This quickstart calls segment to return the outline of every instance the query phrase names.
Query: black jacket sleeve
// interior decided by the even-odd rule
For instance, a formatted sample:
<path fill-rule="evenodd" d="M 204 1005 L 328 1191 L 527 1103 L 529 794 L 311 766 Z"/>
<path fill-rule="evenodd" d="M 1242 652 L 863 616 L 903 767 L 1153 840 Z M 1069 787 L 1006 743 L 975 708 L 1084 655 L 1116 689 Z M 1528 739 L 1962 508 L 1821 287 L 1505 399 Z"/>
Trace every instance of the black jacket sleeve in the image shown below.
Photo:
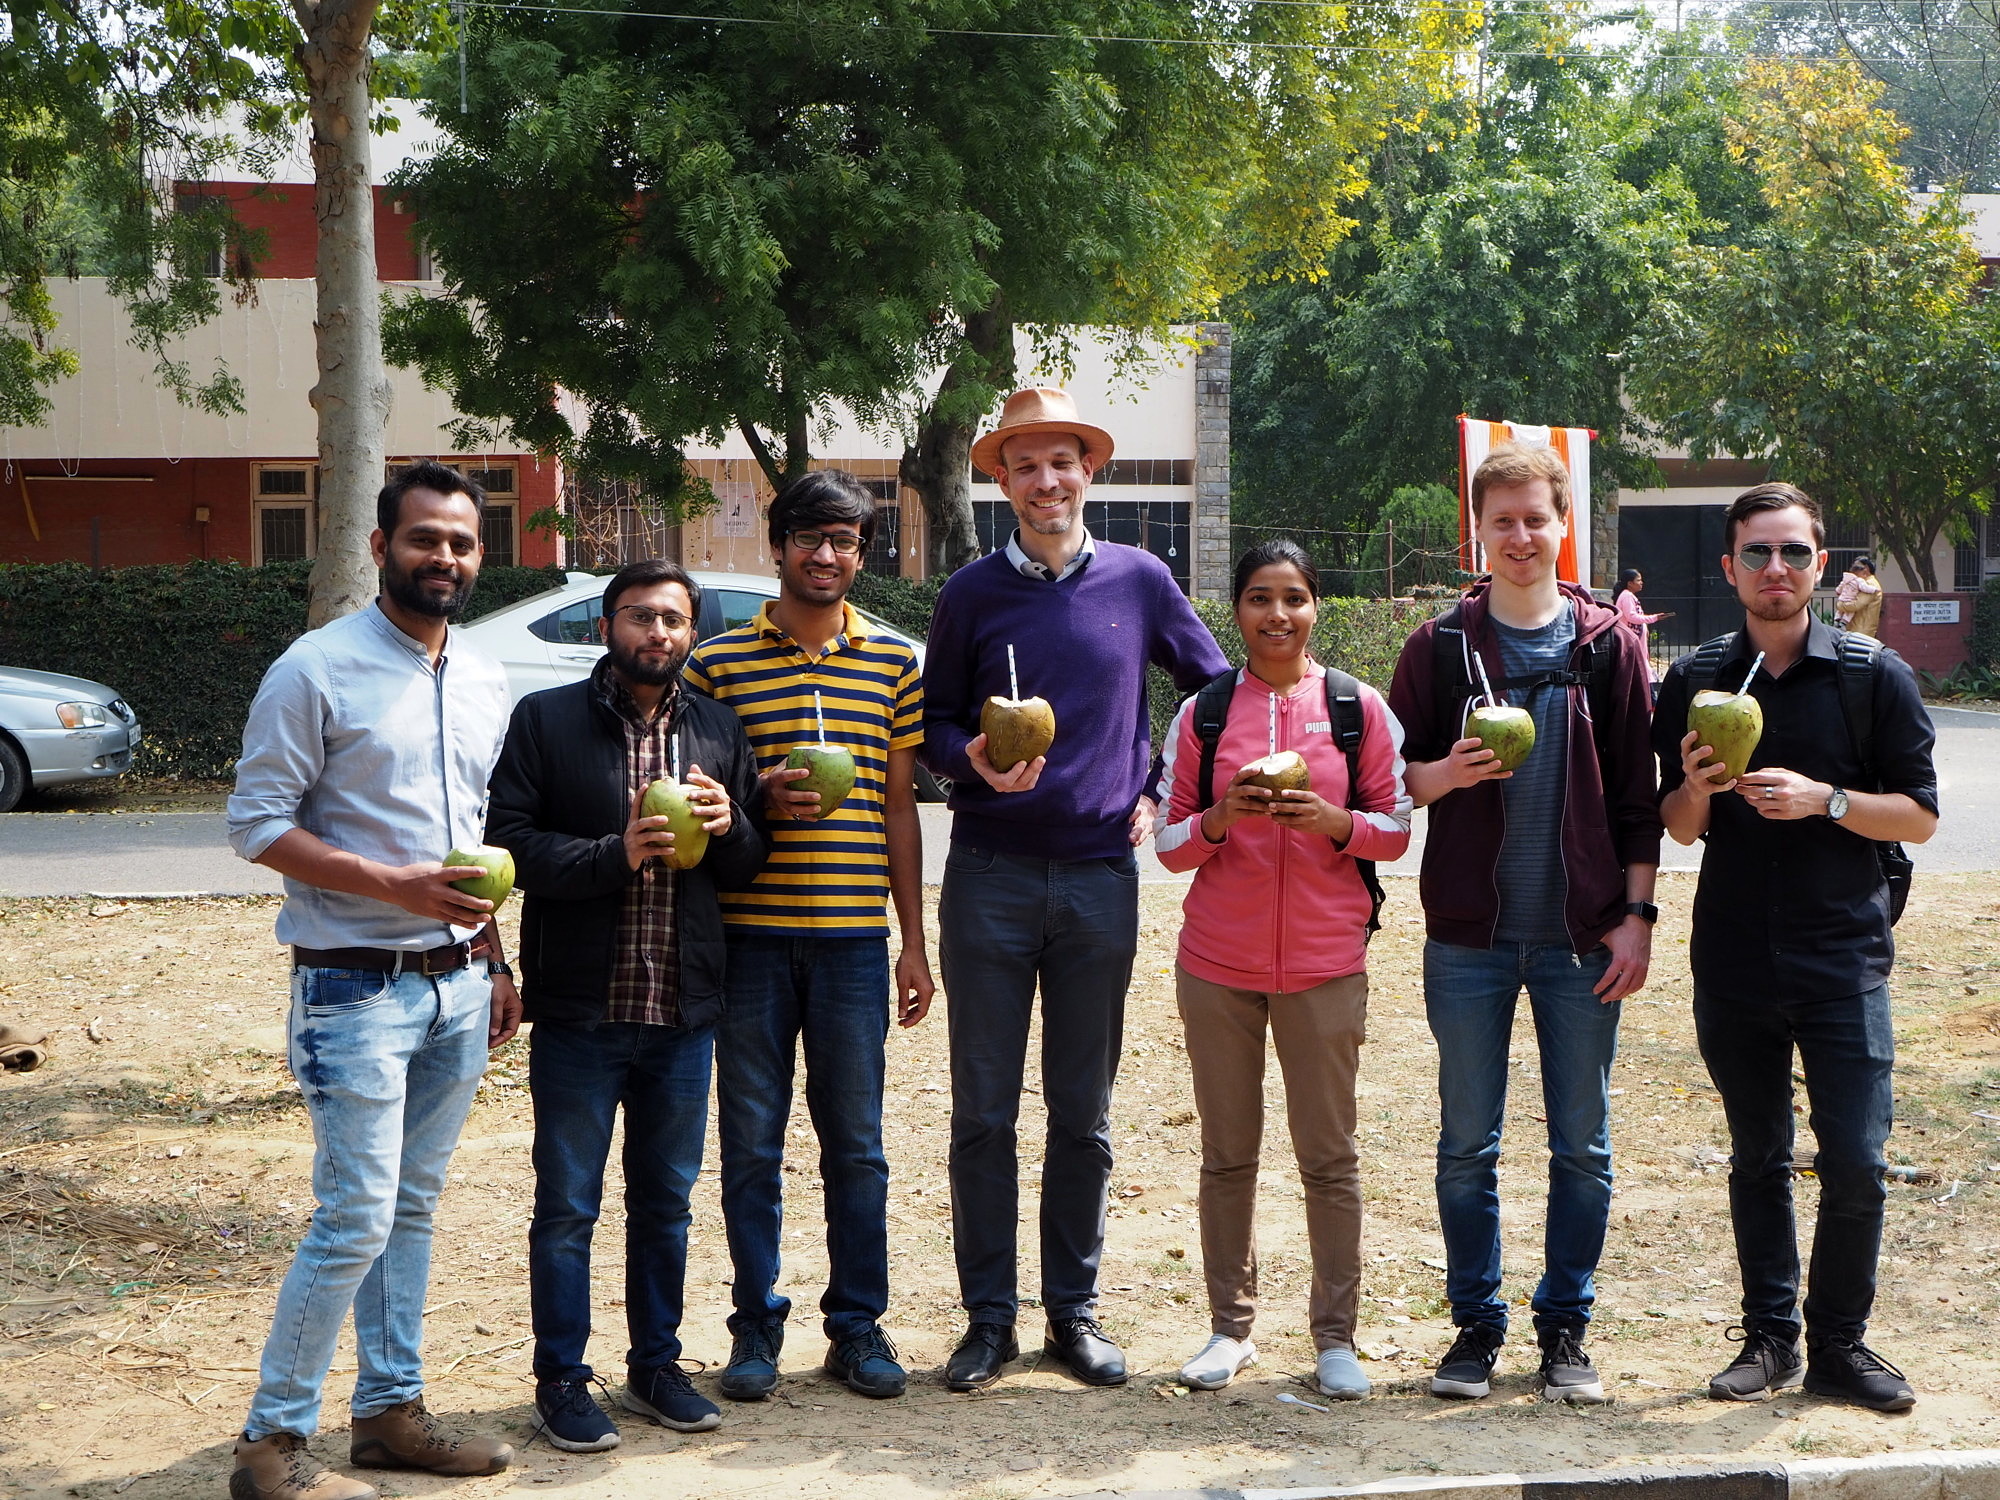
<path fill-rule="evenodd" d="M 562 748 L 566 738 L 546 735 L 547 693 L 524 698 L 515 708 L 503 752 L 491 780 L 487 832 L 488 841 L 509 850 L 515 860 L 517 883 L 524 893 L 560 900 L 579 900 L 605 896 L 623 888 L 633 877 L 624 852 L 622 828 L 606 835 L 586 836 L 559 831 L 563 821 L 548 801 L 561 787 L 575 787 L 579 769 Z"/>

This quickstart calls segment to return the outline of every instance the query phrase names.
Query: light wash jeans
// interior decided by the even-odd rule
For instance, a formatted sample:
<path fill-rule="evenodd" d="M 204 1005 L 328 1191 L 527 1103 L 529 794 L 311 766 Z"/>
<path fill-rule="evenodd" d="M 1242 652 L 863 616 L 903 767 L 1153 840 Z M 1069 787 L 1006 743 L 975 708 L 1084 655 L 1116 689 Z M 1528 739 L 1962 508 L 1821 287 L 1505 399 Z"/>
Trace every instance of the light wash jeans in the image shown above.
<path fill-rule="evenodd" d="M 1518 996 L 1526 988 L 1537 1038 L 1549 1157 L 1543 1272 L 1532 1303 L 1536 1328 L 1563 1327 L 1581 1333 L 1594 1307 L 1594 1276 L 1605 1238 L 1613 1184 L 1608 1088 L 1622 1004 L 1603 1004 L 1592 991 L 1607 970 L 1610 955 L 1602 945 L 1578 957 L 1565 946 L 1498 941 L 1488 950 L 1429 941 L 1423 954 L 1427 1016 L 1439 1050 L 1441 1125 L 1437 1154 L 1436 1188 L 1448 1268 L 1445 1282 L 1455 1325 L 1506 1329 L 1497 1169 L 1509 1072 L 1509 1047 Z"/>
<path fill-rule="evenodd" d="M 282 1285 L 245 1432 L 254 1440 L 282 1431 L 310 1437 L 317 1428 L 323 1385 L 350 1305 L 355 1319 L 359 1371 L 352 1403 L 353 1416 L 370 1416 L 422 1394 L 420 1346 L 435 1204 L 485 1062 L 491 986 L 480 964 L 444 976 L 398 976 L 356 970 L 299 968 L 293 971 L 289 1059 L 315 1129 L 314 1215 Z"/>

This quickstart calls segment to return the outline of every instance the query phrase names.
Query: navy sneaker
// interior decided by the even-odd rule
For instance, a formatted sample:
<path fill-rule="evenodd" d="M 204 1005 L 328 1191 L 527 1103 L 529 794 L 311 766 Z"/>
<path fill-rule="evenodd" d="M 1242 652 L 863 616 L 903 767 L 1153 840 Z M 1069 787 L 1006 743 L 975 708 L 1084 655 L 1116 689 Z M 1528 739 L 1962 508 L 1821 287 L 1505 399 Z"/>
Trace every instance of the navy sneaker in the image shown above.
<path fill-rule="evenodd" d="M 718 1389 L 723 1396 L 734 1401 L 766 1400 L 774 1391 L 779 1379 L 778 1360 L 783 1340 L 783 1324 L 753 1324 L 734 1333 L 729 1361 L 718 1379 Z"/>
<path fill-rule="evenodd" d="M 858 1394 L 877 1399 L 901 1396 L 906 1388 L 907 1373 L 898 1361 L 897 1350 L 878 1325 L 872 1325 L 854 1337 L 832 1341 L 823 1364 L 825 1371 Z"/>
<path fill-rule="evenodd" d="M 532 1432 L 546 1438 L 553 1447 L 568 1452 L 599 1452 L 618 1447 L 621 1435 L 591 1393 L 589 1379 L 539 1381 L 536 1386 L 535 1415 L 530 1424 Z"/>
<path fill-rule="evenodd" d="M 712 1430 L 720 1424 L 720 1410 L 715 1404 L 696 1392 L 687 1374 L 675 1364 L 656 1367 L 628 1367 L 628 1381 L 620 1402 L 626 1409 L 676 1431 L 697 1432 Z"/>

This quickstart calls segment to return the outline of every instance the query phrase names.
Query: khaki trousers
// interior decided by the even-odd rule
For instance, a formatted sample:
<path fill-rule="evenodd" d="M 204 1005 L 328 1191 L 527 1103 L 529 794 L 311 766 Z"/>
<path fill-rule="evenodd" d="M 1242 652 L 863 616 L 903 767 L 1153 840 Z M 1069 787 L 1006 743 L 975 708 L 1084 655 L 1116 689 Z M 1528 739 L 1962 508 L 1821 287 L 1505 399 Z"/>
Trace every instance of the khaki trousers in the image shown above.
<path fill-rule="evenodd" d="M 1177 992 L 1203 1137 L 1199 1200 L 1202 1251 L 1214 1333 L 1240 1340 L 1249 1336 L 1255 1316 L 1258 1268 L 1253 1221 L 1264 1117 L 1263 1098 L 1267 1024 L 1285 1077 L 1289 1127 L 1305 1193 L 1308 1237 L 1313 1267 L 1309 1317 L 1316 1348 L 1352 1347 L 1358 1304 L 1362 1207 L 1356 1147 L 1355 1082 L 1359 1049 L 1365 1037 L 1367 974 L 1340 977 L 1301 992 L 1273 995 L 1216 985 L 1177 967 Z"/>

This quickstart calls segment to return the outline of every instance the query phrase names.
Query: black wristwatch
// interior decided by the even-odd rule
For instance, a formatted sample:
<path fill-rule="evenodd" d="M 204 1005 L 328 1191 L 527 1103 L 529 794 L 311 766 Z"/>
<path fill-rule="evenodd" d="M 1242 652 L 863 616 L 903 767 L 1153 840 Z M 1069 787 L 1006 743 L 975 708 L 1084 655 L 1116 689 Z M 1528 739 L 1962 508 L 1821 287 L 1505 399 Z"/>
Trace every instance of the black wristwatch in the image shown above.
<path fill-rule="evenodd" d="M 514 978 L 514 971 L 504 960 L 488 959 L 488 978 L 499 977 Z"/>
<path fill-rule="evenodd" d="M 1659 919 L 1659 908 L 1654 903 L 1634 901 L 1627 904 L 1625 908 L 1625 915 L 1636 915 L 1649 924 L 1656 924 Z"/>

